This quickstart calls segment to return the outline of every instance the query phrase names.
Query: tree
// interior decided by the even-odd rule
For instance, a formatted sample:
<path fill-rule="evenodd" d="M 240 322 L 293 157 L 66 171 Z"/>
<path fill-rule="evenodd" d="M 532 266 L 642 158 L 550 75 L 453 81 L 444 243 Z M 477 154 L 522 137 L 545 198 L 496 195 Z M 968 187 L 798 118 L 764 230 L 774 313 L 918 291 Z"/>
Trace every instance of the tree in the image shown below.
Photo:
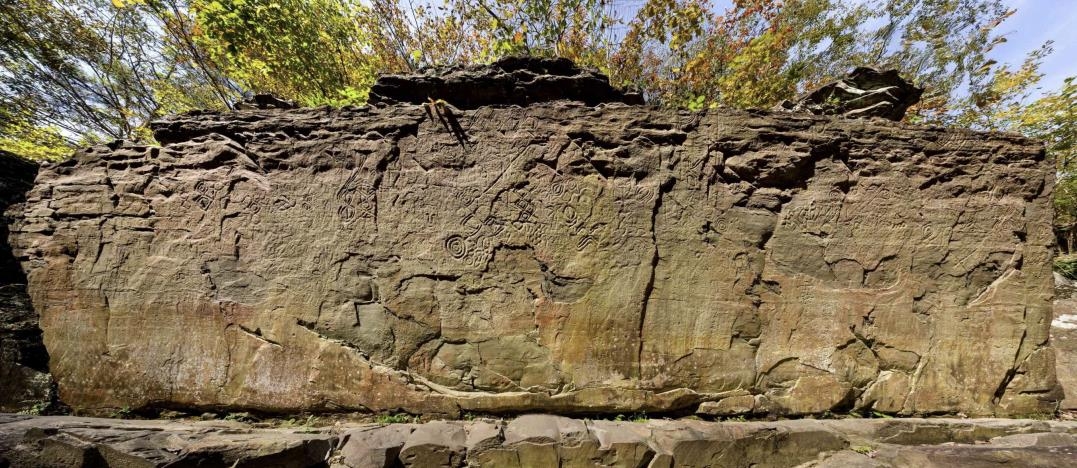
<path fill-rule="evenodd" d="M 897 69 L 928 89 L 924 101 L 910 112 L 908 119 L 989 129 L 1008 127 L 1034 87 L 1039 65 L 1051 46 L 1032 51 L 1018 69 L 989 60 L 991 49 L 1005 40 L 997 28 L 1013 11 L 996 0 L 736 0 L 722 12 L 707 0 L 646 0 L 627 23 L 619 19 L 614 0 L 447 0 L 441 5 L 384 0 L 14 0 L 0 6 L 0 105 L 9 117 L 4 131 L 10 147 L 18 139 L 25 148 L 64 147 L 111 138 L 148 139 L 145 123 L 158 115 L 198 108 L 227 109 L 245 93 L 271 92 L 307 105 L 362 104 L 377 73 L 414 71 L 429 65 L 482 63 L 507 55 L 564 56 L 607 73 L 615 85 L 637 88 L 656 105 L 697 109 L 719 105 L 766 108 L 863 65 Z"/>
<path fill-rule="evenodd" d="M 769 107 L 821 83 L 841 77 L 855 66 L 893 67 L 927 88 L 923 102 L 909 114 L 912 120 L 952 123 L 968 107 L 962 96 L 976 94 L 992 81 L 994 73 L 988 53 L 1006 39 L 998 34 L 997 27 L 1014 12 L 997 0 L 877 0 L 866 2 L 843 0 L 738 0 L 720 14 L 705 0 L 649 0 L 643 5 L 614 57 L 614 79 L 647 90 L 652 99 L 665 105 L 696 107 L 721 104 L 736 107 Z M 1040 61 L 1043 55 L 1036 51 L 1029 57 Z"/>
<path fill-rule="evenodd" d="M 24 106 L 5 102 L 0 104 L 0 150 L 34 160 L 61 160 L 69 155 L 73 149 L 70 143 L 55 126 L 43 126 L 35 124 L 32 115 L 22 110 Z"/>
<path fill-rule="evenodd" d="M 161 33 L 160 44 L 161 56 L 174 67 L 168 73 L 153 80 L 151 84 L 160 102 L 159 113 L 167 114 L 202 108 L 221 109 L 231 109 L 233 104 L 242 96 L 243 89 L 233 80 L 227 76 L 220 63 L 213 60 L 205 49 L 199 46 L 197 39 L 197 25 L 186 0 L 127 0 L 129 4 L 123 6 L 136 8 L 153 21 L 152 27 Z"/>
<path fill-rule="evenodd" d="M 1056 229 L 1064 235 L 1066 242 L 1064 246 L 1065 251 L 1072 253 L 1077 245 L 1077 83 L 1074 76 L 1065 80 L 1061 89 L 1046 95 L 1025 106 L 1016 105 L 1007 110 L 1014 129 L 1045 142 L 1048 154 L 1054 158 L 1056 166 L 1056 183 L 1053 194 Z"/>
<path fill-rule="evenodd" d="M 190 9 L 196 21 L 194 37 L 196 44 L 235 81 L 244 88 L 258 92 L 270 92 L 294 99 L 305 105 L 336 104 L 365 101 L 366 95 L 380 64 L 369 51 L 370 41 L 365 31 L 359 27 L 364 7 L 350 0 L 280 0 L 268 3 L 244 0 L 192 0 Z"/>
<path fill-rule="evenodd" d="M 208 74 L 193 66 L 162 32 L 171 31 L 172 23 L 154 23 L 166 17 L 149 15 L 151 4 L 96 0 L 60 2 L 45 0 L 15 0 L 0 4 L 0 110 L 7 117 L 1 140 L 5 148 L 25 156 L 53 158 L 70 152 L 73 147 L 109 139 L 148 140 L 146 123 L 157 115 L 196 108 L 221 107 L 231 96 L 206 91 Z M 221 78 L 217 77 L 211 88 L 221 86 Z M 153 2 L 154 8 L 165 3 Z"/>
<path fill-rule="evenodd" d="M 93 5 L 80 4 L 63 6 L 44 0 L 18 0 L 0 4 L 0 14 L 5 20 L 0 26 L 0 65 L 0 90 L 6 103 L 17 107 L 15 114 L 29 116 L 37 123 L 57 126 L 63 130 L 92 140 L 100 137 L 121 138 L 133 135 L 137 126 L 136 115 L 149 114 L 154 105 L 151 92 L 136 78 L 142 71 L 146 34 L 140 34 L 130 16 L 98 9 Z"/>
<path fill-rule="evenodd" d="M 361 29 L 374 32 L 369 34 L 371 53 L 381 66 L 380 73 L 414 72 L 428 66 L 475 63 L 482 60 L 484 45 L 489 42 L 487 35 L 475 29 L 475 13 L 479 7 L 475 2 L 450 0 L 439 6 L 415 4 L 410 0 L 404 2 L 389 0 L 371 0 L 367 9 L 358 16 Z"/>

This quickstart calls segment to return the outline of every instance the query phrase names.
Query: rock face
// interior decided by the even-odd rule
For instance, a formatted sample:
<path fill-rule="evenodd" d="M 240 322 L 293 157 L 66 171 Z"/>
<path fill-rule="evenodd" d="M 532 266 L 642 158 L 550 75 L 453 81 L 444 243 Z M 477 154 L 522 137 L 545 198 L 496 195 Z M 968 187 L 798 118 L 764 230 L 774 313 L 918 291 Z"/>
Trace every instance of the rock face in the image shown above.
<path fill-rule="evenodd" d="M 639 422 L 577 420 L 562 417 L 531 415 L 512 420 L 438 421 L 422 424 L 365 425 L 341 424 L 325 428 L 265 429 L 228 421 L 133 421 L 64 417 L 0 416 L 0 466 L 85 468 L 110 467 L 253 467 L 304 468 L 324 465 L 342 468 L 427 467 L 603 467 L 638 468 L 705 467 L 955 467 L 1059 467 L 1077 464 L 1077 423 L 1022 420 L 891 419 L 807 420 L 744 423 L 721 423 L 681 420 L 654 420 Z"/>
<path fill-rule="evenodd" d="M 258 430 L 242 424 L 227 421 L 189 422 L 116 420 L 68 417 L 36 417 L 0 414 L 0 465 L 24 468 L 72 468 L 185 467 L 304 468 L 324 466 L 338 440 L 335 435 L 304 430 Z"/>
<path fill-rule="evenodd" d="M 81 409 L 153 406 L 243 408 L 271 411 L 360 409 L 437 413 L 482 412 L 625 413 L 704 412 L 711 414 L 807 414 L 861 409 L 896 414 L 1023 415 L 1053 412 L 1060 397 L 1048 335 L 1051 317 L 1053 235 L 1049 200 L 1053 169 L 1039 144 L 1016 136 L 810 115 L 722 110 L 697 114 L 591 101 L 544 101 L 527 107 L 452 103 L 457 108 L 403 103 L 344 109 L 267 109 L 181 115 L 154 125 L 161 148 L 119 143 L 86 149 L 67 162 L 43 168 L 13 237 L 26 271 L 64 402 Z"/>
<path fill-rule="evenodd" d="M 508 57 L 487 66 L 453 67 L 428 69 L 423 75 L 382 76 L 370 90 L 370 102 L 374 104 L 397 103 L 423 104 L 433 100 L 443 100 L 460 109 L 471 109 L 491 105 L 527 105 L 558 100 L 573 100 L 589 105 L 607 102 L 622 102 L 630 104 L 643 104 L 642 96 L 635 93 L 626 93 L 611 86 L 606 76 L 577 67 L 571 60 L 519 57 Z"/>
<path fill-rule="evenodd" d="M 896 121 L 902 120 L 908 108 L 918 102 L 924 90 L 901 78 L 896 70 L 880 71 L 865 67 L 858 67 L 844 79 L 825 85 L 807 94 L 794 102 L 785 101 L 779 106 L 779 110 L 804 111 L 819 115 L 841 115 L 849 117 L 878 117 Z"/>
<path fill-rule="evenodd" d="M 21 215 L 21 204 L 26 193 L 31 187 L 38 170 L 38 166 L 8 153 L 0 151 L 0 411 L 14 411 L 27 409 L 51 400 L 51 381 L 48 371 L 48 354 L 42 342 L 42 332 L 38 325 L 38 316 L 32 307 L 26 288 L 26 279 L 7 242 L 9 218 L 4 214 L 10 209 L 13 214 Z"/>

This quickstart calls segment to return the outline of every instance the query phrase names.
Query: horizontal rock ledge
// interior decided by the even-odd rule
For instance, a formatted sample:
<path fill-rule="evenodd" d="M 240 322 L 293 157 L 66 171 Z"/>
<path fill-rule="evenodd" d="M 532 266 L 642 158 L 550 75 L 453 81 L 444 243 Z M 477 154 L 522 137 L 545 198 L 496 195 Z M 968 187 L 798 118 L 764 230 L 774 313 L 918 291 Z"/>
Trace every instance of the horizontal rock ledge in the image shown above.
<path fill-rule="evenodd" d="M 338 423 L 330 427 L 295 425 L 283 428 L 256 427 L 233 421 L 92 419 L 76 417 L 38 417 L 0 414 L 0 466 L 111 466 L 200 466 L 204 467 L 273 466 L 284 468 L 316 466 L 359 468 L 392 466 L 423 467 L 487 466 L 492 467 L 661 467 L 684 466 L 833 467 L 1068 466 L 1077 462 L 1077 422 L 997 419 L 881 419 L 805 420 L 766 422 L 708 422 L 692 420 L 649 420 L 637 422 L 575 419 L 545 415 L 530 415 L 510 420 L 436 421 L 419 424 L 372 424 Z"/>

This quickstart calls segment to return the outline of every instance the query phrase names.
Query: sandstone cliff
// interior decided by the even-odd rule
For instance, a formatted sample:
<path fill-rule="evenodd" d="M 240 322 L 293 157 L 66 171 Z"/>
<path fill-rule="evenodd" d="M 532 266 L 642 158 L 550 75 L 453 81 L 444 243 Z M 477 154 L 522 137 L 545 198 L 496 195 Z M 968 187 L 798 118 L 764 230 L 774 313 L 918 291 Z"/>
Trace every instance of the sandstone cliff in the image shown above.
<path fill-rule="evenodd" d="M 1060 398 L 1048 338 L 1052 297 L 1051 166 L 1040 145 L 1021 137 L 826 116 L 724 110 L 690 114 L 616 102 L 551 100 L 541 93 L 517 106 L 487 101 L 456 107 L 452 95 L 427 95 L 427 105 L 389 97 L 362 108 L 249 109 L 231 113 L 198 112 L 165 119 L 154 126 L 161 148 L 122 142 L 82 150 L 70 161 L 43 168 L 12 238 L 25 267 L 63 401 L 78 408 L 159 406 L 245 408 L 273 411 L 361 409 L 431 413 L 544 411 L 557 413 L 676 412 L 702 408 L 710 414 L 804 414 L 862 409 L 898 414 L 1014 415 L 1051 412 Z M 591 79 L 573 68 L 495 70 L 526 83 Z"/>

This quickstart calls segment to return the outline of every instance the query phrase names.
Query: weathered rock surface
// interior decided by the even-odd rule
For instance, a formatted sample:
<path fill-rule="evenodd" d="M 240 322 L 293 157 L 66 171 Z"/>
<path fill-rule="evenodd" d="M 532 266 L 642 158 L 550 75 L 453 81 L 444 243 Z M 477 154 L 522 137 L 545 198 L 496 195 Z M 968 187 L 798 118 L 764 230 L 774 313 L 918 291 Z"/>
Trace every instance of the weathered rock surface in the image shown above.
<path fill-rule="evenodd" d="M 845 78 L 825 85 L 805 95 L 794 102 L 786 101 L 778 106 L 778 110 L 804 111 L 819 115 L 840 115 L 857 118 L 870 117 L 879 117 L 896 121 L 902 120 L 908 108 L 918 102 L 924 90 L 901 78 L 896 70 L 879 71 L 868 67 L 857 67 Z"/>
<path fill-rule="evenodd" d="M 395 103 L 423 104 L 431 101 L 442 100 L 460 109 L 472 109 L 492 105 L 526 105 L 559 100 L 569 100 L 591 105 L 612 102 L 621 102 L 629 104 L 643 104 L 642 97 L 636 93 L 625 92 L 611 86 L 606 76 L 578 67 L 570 60 L 562 58 L 507 57 L 485 66 L 432 68 L 419 75 L 382 76 L 370 90 L 370 102 L 374 104 Z"/>
<path fill-rule="evenodd" d="M 14 411 L 23 410 L 49 402 L 52 398 L 52 383 L 48 371 L 48 355 L 42 341 L 42 333 L 38 323 L 38 315 L 33 308 L 26 290 L 26 279 L 7 242 L 9 219 L 5 213 L 10 209 L 13 214 L 22 215 L 21 203 L 32 185 L 38 169 L 37 165 L 0 150 L 0 411 Z"/>
<path fill-rule="evenodd" d="M 265 429 L 227 421 L 141 421 L 59 417 L 32 417 L 0 414 L 0 466 L 27 467 L 276 467 L 280 468 L 326 466 L 343 468 L 426 467 L 618 467 L 631 468 L 702 467 L 947 467 L 962 466 L 1057 467 L 1077 464 L 1077 422 L 1016 420 L 904 419 L 801 420 L 770 422 L 712 422 L 681 420 L 656 420 L 633 422 L 578 420 L 555 416 L 530 415 L 513 420 L 439 421 L 423 424 L 365 425 L 340 424 L 321 428 Z"/>
<path fill-rule="evenodd" d="M 223 421 L 203 422 L 142 421 L 67 417 L 63 416 L 39 417 L 0 414 L 0 466 L 76 468 L 128 467 L 272 467 L 276 468 L 324 466 L 338 442 L 337 436 L 326 432 L 297 429 L 287 430 L 258 430 L 242 424 Z"/>
<path fill-rule="evenodd" d="M 858 409 L 897 414 L 1027 415 L 1053 412 L 1060 397 L 1048 335 L 1051 318 L 1051 165 L 1037 143 L 1015 136 L 811 115 L 723 110 L 697 114 L 625 105 L 562 101 L 470 108 L 458 99 L 450 125 L 428 105 L 397 104 L 337 109 L 270 109 L 182 115 L 154 124 L 160 148 L 120 142 L 81 151 L 71 161 L 43 168 L 13 237 L 25 267 L 64 402 L 81 409 L 157 406 L 248 408 L 272 411 L 359 409 L 456 414 L 463 411 L 583 413 L 692 412 L 703 402 L 711 414 L 807 414 Z"/>

